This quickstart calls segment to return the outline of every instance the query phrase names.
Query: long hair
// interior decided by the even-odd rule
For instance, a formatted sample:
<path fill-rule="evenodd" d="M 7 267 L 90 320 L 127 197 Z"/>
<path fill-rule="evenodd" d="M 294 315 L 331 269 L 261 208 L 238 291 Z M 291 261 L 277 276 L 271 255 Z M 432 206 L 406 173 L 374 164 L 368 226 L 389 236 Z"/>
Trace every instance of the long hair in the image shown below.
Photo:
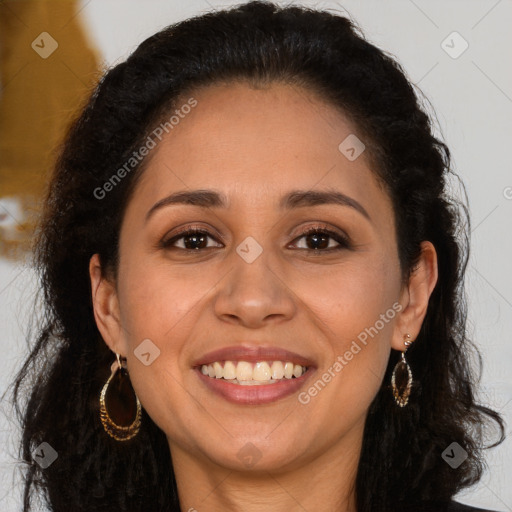
<path fill-rule="evenodd" d="M 449 148 L 434 136 L 432 122 L 400 65 L 389 55 L 368 42 L 352 20 L 342 16 L 298 6 L 280 7 L 268 2 L 257 1 L 201 15 L 167 27 L 141 43 L 129 58 L 107 71 L 67 132 L 50 183 L 34 246 L 34 260 L 40 279 L 44 313 L 38 324 L 31 352 L 15 379 L 13 399 L 22 428 L 21 459 L 26 463 L 23 512 L 29 512 L 34 491 L 40 490 L 53 511 L 180 511 L 168 440 L 143 409 L 141 433 L 122 444 L 106 436 L 99 419 L 99 393 L 109 374 L 113 355 L 99 334 L 93 313 L 88 266 L 92 254 L 99 253 L 103 269 L 117 273 L 120 225 L 127 205 L 148 159 L 144 159 L 111 187 L 107 200 L 97 192 L 130 158 L 158 125 L 196 88 L 219 82 L 245 81 L 250 84 L 285 83 L 321 94 L 331 105 L 344 111 L 363 135 L 376 177 L 384 184 L 393 204 L 401 268 L 405 282 L 417 263 L 422 240 L 432 241 L 438 254 L 439 276 L 419 335 L 407 354 L 415 379 L 409 405 L 402 409 L 394 404 L 388 383 L 400 352 L 392 351 L 382 385 L 368 411 L 356 483 L 358 512 L 391 511 L 397 502 L 448 501 L 460 490 L 478 481 L 484 468 L 485 424 L 497 425 L 501 433 L 496 445 L 504 439 L 503 421 L 497 413 L 477 403 L 474 390 L 479 377 L 469 361 L 479 351 L 467 337 L 464 275 L 468 258 L 469 219 L 465 205 L 447 195 L 447 182 L 452 174 Z M 44 470 L 34 462 L 32 451 L 45 441 L 59 454 L 57 460 Z M 456 441 L 469 455 L 455 471 L 442 459 L 442 452 Z"/>

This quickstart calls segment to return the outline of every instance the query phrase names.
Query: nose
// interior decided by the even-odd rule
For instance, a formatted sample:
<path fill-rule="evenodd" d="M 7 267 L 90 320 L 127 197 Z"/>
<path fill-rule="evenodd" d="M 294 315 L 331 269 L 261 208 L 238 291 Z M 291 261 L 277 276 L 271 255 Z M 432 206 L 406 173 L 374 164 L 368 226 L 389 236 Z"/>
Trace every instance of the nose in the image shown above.
<path fill-rule="evenodd" d="M 234 253 L 232 268 L 221 281 L 214 302 L 214 309 L 216 316 L 224 321 L 254 329 L 263 327 L 267 324 L 284 322 L 292 318 L 296 310 L 295 296 L 289 284 L 275 265 L 271 266 L 265 250 L 252 263 Z"/>

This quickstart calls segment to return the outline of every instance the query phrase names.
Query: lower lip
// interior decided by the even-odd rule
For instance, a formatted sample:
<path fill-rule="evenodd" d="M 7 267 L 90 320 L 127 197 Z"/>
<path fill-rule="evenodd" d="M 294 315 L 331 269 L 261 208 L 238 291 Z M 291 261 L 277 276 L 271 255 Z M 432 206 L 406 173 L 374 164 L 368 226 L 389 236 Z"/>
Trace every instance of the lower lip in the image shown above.
<path fill-rule="evenodd" d="M 196 370 L 199 377 L 205 384 L 208 388 L 224 398 L 228 401 L 233 403 L 251 405 L 258 405 L 273 402 L 295 393 L 303 386 L 313 372 L 313 368 L 310 367 L 301 377 L 288 379 L 284 379 L 276 383 L 263 385 L 241 385 L 228 382 L 223 379 L 212 378 L 204 374 L 198 369 Z"/>

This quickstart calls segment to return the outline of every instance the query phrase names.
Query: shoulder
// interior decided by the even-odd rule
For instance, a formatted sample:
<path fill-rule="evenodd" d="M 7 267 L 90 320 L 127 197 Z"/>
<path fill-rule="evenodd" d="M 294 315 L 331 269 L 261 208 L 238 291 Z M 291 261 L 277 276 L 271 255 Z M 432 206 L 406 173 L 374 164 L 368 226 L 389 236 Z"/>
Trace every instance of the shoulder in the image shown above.
<path fill-rule="evenodd" d="M 462 504 L 457 502 L 452 501 L 446 508 L 446 512 L 497 512 L 492 510 L 486 508 L 484 509 Z"/>
<path fill-rule="evenodd" d="M 404 505 L 404 507 L 400 507 L 400 512 L 499 512 L 494 510 L 479 508 L 467 505 L 454 501 L 448 502 L 429 502 L 417 503 L 409 505 Z"/>

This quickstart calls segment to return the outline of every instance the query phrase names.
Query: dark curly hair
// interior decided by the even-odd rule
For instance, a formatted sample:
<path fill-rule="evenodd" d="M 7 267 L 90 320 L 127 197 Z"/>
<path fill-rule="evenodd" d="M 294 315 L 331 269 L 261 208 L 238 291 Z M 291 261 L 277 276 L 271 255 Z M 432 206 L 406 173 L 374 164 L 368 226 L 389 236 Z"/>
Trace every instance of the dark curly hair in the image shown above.
<path fill-rule="evenodd" d="M 55 512 L 106 511 L 180 511 L 168 440 L 143 409 L 141 433 L 123 444 L 107 437 L 100 422 L 98 394 L 109 375 L 113 354 L 101 337 L 94 319 L 88 267 L 92 254 L 99 253 L 104 273 L 117 273 L 120 227 L 124 212 L 148 158 L 111 189 L 108 200 L 98 199 L 94 191 L 105 184 L 185 95 L 212 83 L 243 81 L 254 86 L 279 82 L 316 92 L 347 115 L 363 135 L 374 171 L 393 201 L 402 277 L 406 281 L 418 261 L 421 241 L 431 241 L 437 250 L 439 275 L 420 333 L 407 355 L 416 381 L 407 407 L 400 409 L 394 404 L 388 382 L 400 352 L 392 350 L 383 383 L 368 411 L 356 483 L 358 512 L 395 510 L 397 502 L 449 501 L 458 491 L 479 481 L 484 467 L 485 426 L 499 426 L 498 444 L 504 440 L 504 421 L 497 412 L 476 403 L 475 388 L 478 377 L 470 364 L 470 355 L 479 353 L 466 334 L 466 310 L 463 279 L 468 257 L 469 220 L 465 204 L 448 196 L 446 190 L 451 171 L 449 148 L 433 135 L 432 122 L 398 62 L 368 42 L 354 22 L 344 16 L 297 6 L 280 7 L 269 2 L 256 1 L 198 16 L 170 26 L 143 41 L 128 59 L 106 72 L 71 127 L 62 146 L 49 187 L 34 246 L 34 264 L 39 271 L 44 315 L 38 321 L 33 348 L 14 381 L 13 403 L 23 429 L 20 456 L 26 465 L 23 512 L 30 512 L 35 490 L 42 490 L 45 501 Z M 47 442 L 58 452 L 58 460 L 44 470 L 34 463 L 32 452 L 42 442 Z M 450 443 L 457 442 L 468 452 L 468 459 L 455 471 L 440 456 Z"/>

